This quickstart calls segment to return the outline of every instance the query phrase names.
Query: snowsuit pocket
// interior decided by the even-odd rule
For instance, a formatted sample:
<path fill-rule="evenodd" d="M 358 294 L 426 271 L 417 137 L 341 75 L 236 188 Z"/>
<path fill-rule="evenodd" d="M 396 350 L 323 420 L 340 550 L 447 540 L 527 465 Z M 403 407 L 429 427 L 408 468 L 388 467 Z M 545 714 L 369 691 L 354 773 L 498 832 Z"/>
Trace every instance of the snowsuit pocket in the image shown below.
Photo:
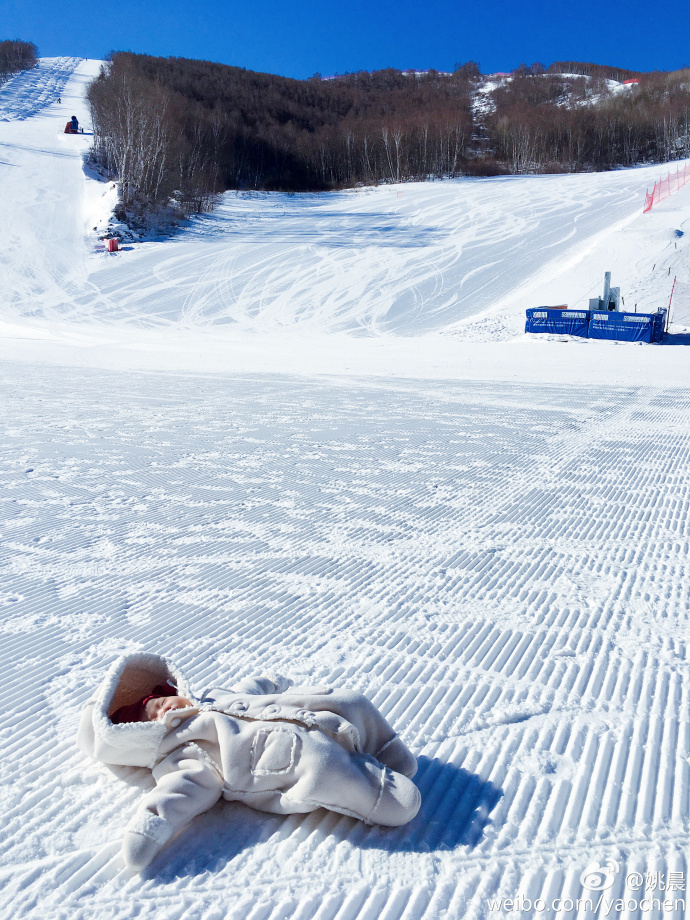
<path fill-rule="evenodd" d="M 286 729 L 272 729 L 258 732 L 254 739 L 252 747 L 251 770 L 253 775 L 264 775 L 288 773 L 293 768 L 295 763 L 297 738 L 295 733 Z"/>

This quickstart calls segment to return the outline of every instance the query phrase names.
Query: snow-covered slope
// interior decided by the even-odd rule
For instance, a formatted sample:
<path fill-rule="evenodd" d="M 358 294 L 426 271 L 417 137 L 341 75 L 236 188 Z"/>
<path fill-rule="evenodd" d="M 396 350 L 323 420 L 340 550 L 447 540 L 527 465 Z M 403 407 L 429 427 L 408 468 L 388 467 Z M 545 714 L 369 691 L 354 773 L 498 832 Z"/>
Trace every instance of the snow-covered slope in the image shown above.
<path fill-rule="evenodd" d="M 86 254 L 82 207 L 85 196 L 82 156 L 89 147 L 91 137 L 64 135 L 64 126 L 73 113 L 81 118 L 84 111 L 83 90 L 100 65 L 67 58 L 43 61 L 33 70 L 16 76 L 0 89 L 0 129 L 0 195 L 3 205 L 2 246 L 0 250 L 0 276 L 2 283 L 0 314 L 3 318 L 15 315 L 46 317 L 74 291 L 82 287 L 86 278 Z"/>
<path fill-rule="evenodd" d="M 89 72 L 90 68 L 84 66 L 77 58 L 62 57 L 41 59 L 35 68 L 12 75 L 0 88 L 0 121 L 23 120 L 34 116 L 50 107 L 52 115 L 59 110 L 55 108 L 57 101 L 64 93 L 68 81 L 72 81 L 72 93 L 65 97 L 65 104 L 72 98 L 82 104 L 82 93 L 77 90 L 80 81 L 75 80 L 75 69 L 81 64 L 80 71 L 82 75 Z"/>
<path fill-rule="evenodd" d="M 558 254 L 636 212 L 650 174 L 648 170 L 607 175 L 421 183 L 328 195 L 268 195 L 240 197 L 230 193 L 212 217 L 201 220 L 163 253 L 155 245 L 117 260 L 100 258 L 89 274 L 89 284 L 98 287 L 107 316 L 115 320 L 125 316 L 147 322 L 163 319 L 191 326 L 225 323 L 238 324 L 243 330 L 266 331 L 297 326 L 318 331 L 376 334 L 420 335 L 478 314 L 494 305 Z M 76 301 L 92 311 L 94 297 L 90 289 Z"/>
<path fill-rule="evenodd" d="M 641 194 L 656 168 L 594 176 L 436 183 L 318 197 L 227 195 L 219 212 L 191 224 L 175 240 L 143 244 L 112 256 L 94 252 L 94 224 L 111 200 L 112 187 L 85 176 L 80 161 L 89 139 L 58 134 L 70 114 L 86 117 L 80 94 L 96 66 L 83 61 L 62 91 L 63 108 L 38 102 L 33 116 L 0 124 L 0 188 L 12 245 L 1 248 L 0 659 L 4 681 L 0 726 L 3 817 L 0 917 L 51 920 L 162 918 L 169 920 L 429 920 L 530 915 L 513 898 L 540 899 L 534 917 L 682 917 L 681 908 L 637 907 L 644 897 L 682 899 L 690 834 L 690 562 L 690 380 L 686 347 L 526 339 L 519 330 L 524 306 L 586 298 L 605 267 L 640 306 L 664 304 L 674 275 L 690 283 L 687 237 L 689 188 L 641 218 Z M 406 828 L 387 832 L 324 812 L 280 819 L 227 803 L 196 819 L 142 877 L 127 874 L 117 854 L 120 834 L 148 777 L 141 771 L 116 776 L 84 760 L 73 743 L 80 708 L 118 652 L 136 647 L 169 654 L 198 688 L 261 670 L 354 687 L 370 695 L 420 758 L 421 814 Z M 0 91 L 0 108 L 13 106 L 11 84 Z"/>
<path fill-rule="evenodd" d="M 472 360 L 475 350 L 456 360 L 462 340 L 509 341 L 521 333 L 525 307 L 550 302 L 583 306 L 599 287 L 606 269 L 640 311 L 666 304 L 673 283 L 669 271 L 686 253 L 675 249 L 690 200 L 690 187 L 649 215 L 640 213 L 644 191 L 659 175 L 656 167 L 589 175 L 501 178 L 387 186 L 324 196 L 228 193 L 215 213 L 192 222 L 174 240 L 130 245 L 117 255 L 104 254 L 96 236 L 114 203 L 114 185 L 85 177 L 80 163 L 90 139 L 61 134 L 65 120 L 75 111 L 89 130 L 83 95 L 85 84 L 98 70 L 97 62 L 81 62 L 63 95 L 63 106 L 43 107 L 48 69 L 36 76 L 36 116 L 1 126 L 5 162 L 0 174 L 0 193 L 8 205 L 7 245 L 0 251 L 0 271 L 4 280 L 0 315 L 5 341 L 20 353 L 27 336 L 45 343 L 44 355 L 58 361 L 213 369 L 362 372 L 377 373 L 392 353 L 401 355 L 397 373 L 454 376 Z M 0 110 L 13 110 L 12 83 L 0 92 Z M 528 342 L 521 373 L 529 375 L 537 363 Z M 493 348 L 492 375 L 506 364 L 502 349 Z M 307 356 L 291 342 L 294 336 L 310 342 Z"/>

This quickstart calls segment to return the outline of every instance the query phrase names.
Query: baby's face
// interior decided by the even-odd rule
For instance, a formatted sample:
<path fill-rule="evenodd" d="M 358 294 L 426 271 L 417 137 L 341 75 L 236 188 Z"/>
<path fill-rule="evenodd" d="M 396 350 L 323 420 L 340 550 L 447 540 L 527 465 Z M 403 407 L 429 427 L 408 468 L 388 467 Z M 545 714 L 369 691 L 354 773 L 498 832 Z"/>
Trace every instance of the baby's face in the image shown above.
<path fill-rule="evenodd" d="M 158 721 L 162 720 L 167 712 L 176 709 L 183 709 L 192 706 L 192 702 L 187 699 L 179 696 L 167 696 L 165 697 L 156 697 L 148 701 L 145 706 L 142 717 L 142 721 Z"/>

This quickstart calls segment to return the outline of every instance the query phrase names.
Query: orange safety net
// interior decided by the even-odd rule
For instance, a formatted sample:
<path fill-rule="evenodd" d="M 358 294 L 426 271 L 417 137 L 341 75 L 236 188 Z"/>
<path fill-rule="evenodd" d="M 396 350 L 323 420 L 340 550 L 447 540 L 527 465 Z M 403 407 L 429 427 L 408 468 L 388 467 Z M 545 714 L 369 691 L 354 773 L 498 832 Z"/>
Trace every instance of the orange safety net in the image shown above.
<path fill-rule="evenodd" d="M 690 163 L 685 163 L 682 168 L 678 167 L 675 173 L 669 172 L 666 178 L 655 183 L 653 190 L 651 192 L 647 191 L 643 213 L 650 211 L 654 205 L 664 200 L 684 186 L 690 179 Z"/>

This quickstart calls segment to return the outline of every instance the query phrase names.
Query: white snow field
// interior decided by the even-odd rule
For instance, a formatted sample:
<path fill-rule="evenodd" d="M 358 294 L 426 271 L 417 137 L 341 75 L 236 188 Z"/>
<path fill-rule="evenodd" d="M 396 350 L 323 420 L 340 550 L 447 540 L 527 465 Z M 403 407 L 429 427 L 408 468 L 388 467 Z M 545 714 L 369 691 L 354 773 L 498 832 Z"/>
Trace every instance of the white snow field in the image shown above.
<path fill-rule="evenodd" d="M 524 336 L 524 307 L 587 301 L 607 268 L 639 311 L 667 305 L 673 279 L 690 283 L 690 186 L 643 217 L 643 194 L 664 166 L 602 174 L 436 182 L 313 196 L 226 194 L 220 208 L 167 240 L 130 245 L 117 255 L 94 251 L 116 191 L 81 168 L 90 139 L 59 133 L 72 113 L 89 126 L 82 95 L 98 64 L 55 58 L 0 89 L 0 192 L 4 232 L 0 258 L 0 528 L 2 637 L 0 917 L 51 920 L 423 920 L 500 917 L 684 917 L 690 837 L 690 314 L 682 307 L 663 346 Z M 84 759 L 74 744 L 80 709 L 117 655 L 137 648 L 169 655 L 200 689 L 266 670 L 361 690 L 373 699 L 420 760 L 421 814 L 407 827 L 384 831 L 326 811 L 283 819 L 227 802 L 196 819 L 140 877 L 127 871 L 118 854 L 121 834 L 149 777 L 143 770 L 114 774 Z"/>

